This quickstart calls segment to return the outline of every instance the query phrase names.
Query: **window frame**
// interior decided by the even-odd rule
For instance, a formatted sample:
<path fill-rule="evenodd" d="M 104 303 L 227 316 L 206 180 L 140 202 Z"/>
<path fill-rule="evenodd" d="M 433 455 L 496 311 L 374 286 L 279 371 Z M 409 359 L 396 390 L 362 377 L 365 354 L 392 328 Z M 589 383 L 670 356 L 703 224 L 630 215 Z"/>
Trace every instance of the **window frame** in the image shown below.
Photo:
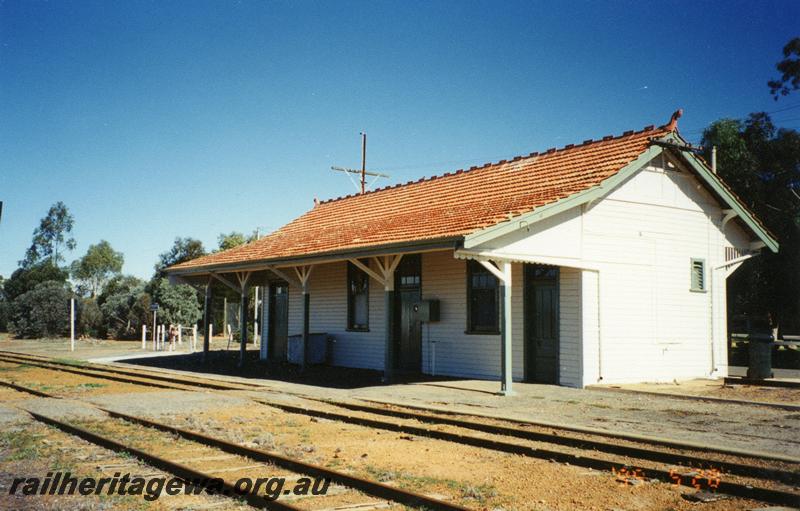
<path fill-rule="evenodd" d="M 706 260 L 702 258 L 690 258 L 690 291 L 698 293 L 707 293 L 707 269 Z M 701 266 L 701 278 L 698 286 L 695 286 L 695 267 L 698 262 Z"/>
<path fill-rule="evenodd" d="M 466 290 L 467 304 L 466 327 L 465 334 L 474 335 L 500 335 L 500 284 L 499 279 L 487 269 L 482 266 L 481 263 L 475 260 L 466 260 Z M 472 318 L 473 312 L 472 297 L 473 299 L 473 289 L 472 280 L 476 269 L 481 273 L 485 273 L 495 281 L 494 298 L 496 316 L 495 317 L 494 325 L 482 327 L 476 327 Z"/>
<path fill-rule="evenodd" d="M 369 315 L 369 298 L 370 278 L 368 274 L 356 266 L 348 260 L 347 265 L 346 291 L 347 297 L 347 320 L 346 331 L 353 332 L 369 332 Z M 355 318 L 355 300 L 356 296 L 352 291 L 353 278 L 357 276 L 363 277 L 365 282 L 366 308 L 366 323 L 363 325 L 356 325 L 354 320 Z M 368 261 L 362 259 L 362 264 L 369 266 Z"/>

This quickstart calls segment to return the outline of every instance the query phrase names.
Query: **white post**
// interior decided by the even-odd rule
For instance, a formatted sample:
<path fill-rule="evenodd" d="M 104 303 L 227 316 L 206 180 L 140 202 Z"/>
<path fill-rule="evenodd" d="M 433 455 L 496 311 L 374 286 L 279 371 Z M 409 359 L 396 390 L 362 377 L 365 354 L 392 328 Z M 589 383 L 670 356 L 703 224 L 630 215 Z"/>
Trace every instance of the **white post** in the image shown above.
<path fill-rule="evenodd" d="M 213 323 L 211 322 L 209 322 L 209 342 L 213 341 Z"/>
<path fill-rule="evenodd" d="M 512 322 L 512 267 L 510 262 L 502 262 L 502 271 L 505 281 L 500 284 L 504 287 L 503 300 L 504 298 L 503 311 L 504 313 L 501 319 L 504 323 L 503 334 L 503 358 L 502 362 L 503 366 L 503 380 L 501 384 L 501 393 L 505 395 L 512 395 L 512 376 L 513 372 L 512 357 Z"/>
<path fill-rule="evenodd" d="M 75 351 L 75 299 L 71 297 L 70 302 L 70 351 Z"/>
<path fill-rule="evenodd" d="M 177 336 L 177 341 L 178 345 L 182 345 L 182 327 L 179 323 L 178 327 Z"/>
<path fill-rule="evenodd" d="M 146 325 L 142 325 L 142 349 L 145 350 L 146 350 L 146 332 L 147 328 Z"/>
<path fill-rule="evenodd" d="M 192 329 L 192 333 L 191 350 L 192 354 L 196 349 L 197 337 L 197 324 L 195 324 Z"/>
<path fill-rule="evenodd" d="M 154 352 L 156 350 L 157 340 L 157 335 L 158 331 L 157 326 L 157 310 L 153 310 L 153 348 Z"/>
<path fill-rule="evenodd" d="M 271 285 L 267 284 L 263 298 L 262 325 L 267 328 L 266 332 L 261 332 L 260 341 L 260 355 L 259 353 L 260 360 L 268 360 L 268 352 L 270 340 L 269 335 L 269 306 L 272 294 Z"/>
<path fill-rule="evenodd" d="M 259 334 L 258 327 L 258 321 L 259 299 L 259 287 L 255 285 L 254 292 L 254 329 L 253 342 L 254 346 L 258 345 Z"/>
<path fill-rule="evenodd" d="M 427 337 L 429 337 L 429 341 L 431 348 L 431 376 L 436 376 L 435 366 L 436 360 L 436 341 L 432 341 L 430 340 L 430 336 Z"/>

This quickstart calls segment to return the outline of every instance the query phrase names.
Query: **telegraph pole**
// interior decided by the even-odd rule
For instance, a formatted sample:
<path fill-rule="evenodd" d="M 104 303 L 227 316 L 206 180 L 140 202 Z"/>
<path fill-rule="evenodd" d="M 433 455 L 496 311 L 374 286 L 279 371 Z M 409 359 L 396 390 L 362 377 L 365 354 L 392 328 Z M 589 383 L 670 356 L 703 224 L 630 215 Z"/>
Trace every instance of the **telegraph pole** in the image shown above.
<path fill-rule="evenodd" d="M 365 193 L 366 183 L 366 132 L 361 132 L 362 140 L 362 155 L 361 178 L 361 194 Z"/>
<path fill-rule="evenodd" d="M 340 167 L 336 166 L 331 167 L 332 170 L 347 173 L 349 178 L 351 174 L 356 174 L 360 175 L 360 183 L 356 184 L 353 180 L 353 184 L 359 189 L 361 194 L 365 193 L 367 189 L 366 176 L 374 176 L 373 184 L 378 178 L 389 178 L 390 176 L 386 174 L 366 170 L 366 145 L 367 137 L 366 132 L 360 132 L 362 144 L 361 159 L 361 166 L 360 170 Z"/>

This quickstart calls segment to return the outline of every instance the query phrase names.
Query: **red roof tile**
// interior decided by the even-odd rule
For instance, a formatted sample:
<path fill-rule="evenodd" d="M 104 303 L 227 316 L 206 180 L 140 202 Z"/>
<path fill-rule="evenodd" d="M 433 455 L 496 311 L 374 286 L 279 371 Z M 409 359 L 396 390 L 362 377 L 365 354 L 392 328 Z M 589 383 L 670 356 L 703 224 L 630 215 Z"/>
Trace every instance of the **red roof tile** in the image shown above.
<path fill-rule="evenodd" d="M 405 184 L 390 186 L 358 195 L 324 201 L 303 215 L 271 234 L 251 243 L 175 265 L 170 269 L 185 269 L 228 264 L 258 262 L 372 247 L 396 243 L 445 239 L 463 236 L 597 185 L 619 171 L 648 148 L 650 138 L 666 135 L 666 129 L 649 126 L 642 131 L 628 132 L 618 137 L 607 136 L 598 141 L 587 140 L 581 144 L 500 162 Z"/>

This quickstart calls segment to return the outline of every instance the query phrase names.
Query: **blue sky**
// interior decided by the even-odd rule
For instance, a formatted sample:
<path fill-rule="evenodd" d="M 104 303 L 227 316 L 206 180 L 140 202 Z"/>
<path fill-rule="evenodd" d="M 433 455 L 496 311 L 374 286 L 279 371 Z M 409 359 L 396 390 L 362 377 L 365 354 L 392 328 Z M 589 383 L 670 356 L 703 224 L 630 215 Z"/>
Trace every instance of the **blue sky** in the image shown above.
<path fill-rule="evenodd" d="M 194 236 L 213 249 L 219 232 L 273 230 L 311 207 L 314 197 L 329 198 L 354 192 L 345 176 L 328 170 L 331 165 L 358 166 L 360 157 L 360 130 L 369 133 L 368 166 L 391 173 L 389 184 L 664 122 L 677 107 L 685 108 L 680 130 L 694 142 L 710 121 L 800 105 L 800 93 L 774 102 L 766 87 L 786 41 L 800 34 L 800 2 L 755 2 L 454 2 L 80 1 L 0 1 L 0 199 L 5 202 L 0 230 L 0 275 L 9 276 L 29 244 L 32 232 L 51 204 L 62 199 L 74 213 L 77 248 L 67 260 L 83 254 L 88 246 L 104 238 L 125 254 L 125 272 L 148 278 L 158 254 L 168 249 L 176 236 Z M 775 113 L 779 126 L 800 127 L 800 107 Z"/>

